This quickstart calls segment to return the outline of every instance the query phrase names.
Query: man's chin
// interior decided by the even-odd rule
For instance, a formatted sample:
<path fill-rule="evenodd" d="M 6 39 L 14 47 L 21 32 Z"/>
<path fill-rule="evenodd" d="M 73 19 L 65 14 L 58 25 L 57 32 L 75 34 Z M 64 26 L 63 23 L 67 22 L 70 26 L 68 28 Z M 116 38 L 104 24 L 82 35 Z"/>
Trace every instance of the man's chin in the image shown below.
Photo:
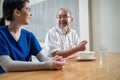
<path fill-rule="evenodd" d="M 62 26 L 59 26 L 63 28 L 67 26 L 65 25 L 61 25 Z"/>

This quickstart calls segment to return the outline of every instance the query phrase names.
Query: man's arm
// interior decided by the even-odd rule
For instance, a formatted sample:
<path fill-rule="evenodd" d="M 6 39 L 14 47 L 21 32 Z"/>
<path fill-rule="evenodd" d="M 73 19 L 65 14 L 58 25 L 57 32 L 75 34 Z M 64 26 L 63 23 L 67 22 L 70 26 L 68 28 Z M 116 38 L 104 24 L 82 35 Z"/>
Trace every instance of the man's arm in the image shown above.
<path fill-rule="evenodd" d="M 65 57 L 67 57 L 79 51 L 83 51 L 87 48 L 85 46 L 87 43 L 87 41 L 83 40 L 85 41 L 80 42 L 77 46 L 67 50 L 59 50 L 52 53 L 53 56 L 57 55 Z"/>

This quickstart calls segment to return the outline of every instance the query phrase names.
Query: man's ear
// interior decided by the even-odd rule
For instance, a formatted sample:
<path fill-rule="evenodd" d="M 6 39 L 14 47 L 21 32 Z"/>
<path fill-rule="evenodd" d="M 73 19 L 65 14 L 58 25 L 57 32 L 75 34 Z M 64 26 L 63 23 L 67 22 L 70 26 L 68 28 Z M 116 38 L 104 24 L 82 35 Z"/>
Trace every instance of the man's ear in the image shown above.
<path fill-rule="evenodd" d="M 13 15 L 16 16 L 20 16 L 20 11 L 17 9 L 16 8 L 13 12 Z"/>
<path fill-rule="evenodd" d="M 70 23 L 74 22 L 73 21 L 73 18 L 71 16 L 71 22 Z"/>

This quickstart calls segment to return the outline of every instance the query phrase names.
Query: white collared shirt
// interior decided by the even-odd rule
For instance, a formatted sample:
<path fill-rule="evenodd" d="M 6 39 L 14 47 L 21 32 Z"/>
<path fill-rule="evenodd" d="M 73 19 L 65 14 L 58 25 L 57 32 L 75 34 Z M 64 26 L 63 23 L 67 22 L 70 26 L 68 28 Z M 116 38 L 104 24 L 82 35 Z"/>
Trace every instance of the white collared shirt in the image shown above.
<path fill-rule="evenodd" d="M 70 33 L 69 31 L 67 34 L 62 31 L 62 29 L 57 26 L 52 28 L 48 31 L 48 32 L 45 39 L 45 46 L 46 54 L 47 56 L 51 56 L 51 52 L 52 53 L 59 50 L 66 50 L 72 48 L 80 42 L 79 38 L 76 32 L 74 31 L 76 30 L 70 29 Z"/>

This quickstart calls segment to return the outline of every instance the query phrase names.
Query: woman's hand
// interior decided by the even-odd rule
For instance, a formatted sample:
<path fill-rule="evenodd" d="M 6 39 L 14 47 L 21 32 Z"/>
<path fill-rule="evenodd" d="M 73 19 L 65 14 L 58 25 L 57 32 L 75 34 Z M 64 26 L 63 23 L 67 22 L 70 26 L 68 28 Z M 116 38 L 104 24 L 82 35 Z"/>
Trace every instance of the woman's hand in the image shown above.
<path fill-rule="evenodd" d="M 58 69 L 56 70 L 62 69 L 65 64 L 65 59 L 61 56 L 56 55 L 56 56 L 53 57 L 53 65 L 52 63 L 53 69 Z"/>

